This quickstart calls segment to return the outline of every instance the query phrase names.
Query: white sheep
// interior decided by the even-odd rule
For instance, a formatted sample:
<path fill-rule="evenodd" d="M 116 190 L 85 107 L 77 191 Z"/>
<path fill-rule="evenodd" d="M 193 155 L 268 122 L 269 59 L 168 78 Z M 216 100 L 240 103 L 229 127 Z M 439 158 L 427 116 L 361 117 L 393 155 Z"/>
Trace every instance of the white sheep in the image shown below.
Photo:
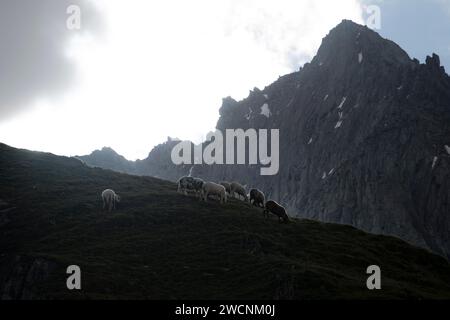
<path fill-rule="evenodd" d="M 206 182 L 203 184 L 202 191 L 202 197 L 205 202 L 206 202 L 209 195 L 216 195 L 220 198 L 220 202 L 222 203 L 226 203 L 227 199 L 226 190 L 224 186 L 217 184 L 213 182 Z"/>
<path fill-rule="evenodd" d="M 240 184 L 236 182 L 232 182 L 231 185 L 231 196 L 235 197 L 235 192 L 238 196 L 238 199 L 240 199 L 240 196 L 243 196 L 245 201 L 247 202 L 248 200 L 247 191 L 246 193 L 245 187 Z"/>
<path fill-rule="evenodd" d="M 112 189 L 106 189 L 101 194 L 103 202 L 103 209 L 107 208 L 109 212 L 110 212 L 116 208 L 116 203 L 120 202 L 120 196 L 115 193 Z"/>

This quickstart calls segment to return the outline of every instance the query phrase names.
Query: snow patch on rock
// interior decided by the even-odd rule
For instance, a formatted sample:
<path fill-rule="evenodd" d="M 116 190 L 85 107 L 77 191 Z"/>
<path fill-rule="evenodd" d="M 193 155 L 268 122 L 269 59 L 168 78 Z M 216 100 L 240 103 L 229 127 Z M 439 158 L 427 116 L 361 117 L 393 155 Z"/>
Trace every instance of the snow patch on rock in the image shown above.
<path fill-rule="evenodd" d="M 339 118 L 338 122 L 336 123 L 335 128 L 336 129 L 340 128 L 343 122 L 343 112 L 338 112 Z"/>
<path fill-rule="evenodd" d="M 268 119 L 271 115 L 271 112 L 269 108 L 269 106 L 266 102 L 261 108 L 261 115 L 263 115 L 267 117 Z"/>
<path fill-rule="evenodd" d="M 347 97 L 343 97 L 343 98 L 339 106 L 338 105 L 338 109 L 341 109 L 345 103 L 347 99 Z"/>
<path fill-rule="evenodd" d="M 446 145 L 444 147 L 447 153 L 450 155 L 450 146 Z"/>
<path fill-rule="evenodd" d="M 344 121 L 340 120 L 336 123 L 335 128 L 336 129 L 340 128 L 343 122 Z"/>
<path fill-rule="evenodd" d="M 433 159 L 432 166 L 432 168 L 433 170 L 436 165 L 438 158 L 436 155 Z"/>

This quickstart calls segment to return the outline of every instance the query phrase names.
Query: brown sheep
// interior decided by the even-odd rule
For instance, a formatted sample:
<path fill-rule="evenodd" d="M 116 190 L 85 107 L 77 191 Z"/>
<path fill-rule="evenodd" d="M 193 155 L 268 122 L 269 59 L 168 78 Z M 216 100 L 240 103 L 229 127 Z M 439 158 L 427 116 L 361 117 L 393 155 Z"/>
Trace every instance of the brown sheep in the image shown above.
<path fill-rule="evenodd" d="M 265 209 L 263 213 L 265 217 L 268 217 L 269 213 L 269 212 L 277 216 L 278 217 L 280 222 L 282 221 L 286 223 L 289 222 L 289 218 L 284 207 L 280 205 L 276 202 L 272 200 L 268 200 L 265 205 Z"/>
<path fill-rule="evenodd" d="M 263 208 L 265 207 L 265 197 L 263 192 L 257 189 L 251 189 L 249 195 L 250 202 L 251 204 L 253 199 L 253 205 L 255 206 L 259 206 Z"/>

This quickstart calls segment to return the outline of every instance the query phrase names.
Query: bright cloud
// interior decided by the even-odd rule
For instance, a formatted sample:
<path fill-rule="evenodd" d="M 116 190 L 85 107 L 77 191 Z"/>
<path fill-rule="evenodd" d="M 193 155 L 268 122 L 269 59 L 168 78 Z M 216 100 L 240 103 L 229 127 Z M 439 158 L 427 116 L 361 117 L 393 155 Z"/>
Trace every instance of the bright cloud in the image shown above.
<path fill-rule="evenodd" d="M 63 98 L 56 101 L 42 99 L 29 111 L 0 124 L 1 141 L 16 146 L 68 155 L 85 154 L 103 146 L 110 146 L 130 159 L 144 158 L 153 146 L 166 140 L 167 136 L 189 139 L 198 142 L 215 127 L 222 98 L 230 95 L 237 99 L 244 98 L 253 87 L 263 87 L 276 80 L 278 76 L 294 71 L 312 58 L 326 33 L 344 18 L 362 22 L 361 5 L 355 0 L 334 1 L 330 0 L 247 0 L 215 1 L 206 0 L 178 1 L 123 1 L 105 0 L 97 3 L 105 21 L 104 36 L 101 40 L 85 36 L 75 39 L 67 49 L 67 55 L 77 66 L 79 78 L 77 87 L 67 92 Z"/>

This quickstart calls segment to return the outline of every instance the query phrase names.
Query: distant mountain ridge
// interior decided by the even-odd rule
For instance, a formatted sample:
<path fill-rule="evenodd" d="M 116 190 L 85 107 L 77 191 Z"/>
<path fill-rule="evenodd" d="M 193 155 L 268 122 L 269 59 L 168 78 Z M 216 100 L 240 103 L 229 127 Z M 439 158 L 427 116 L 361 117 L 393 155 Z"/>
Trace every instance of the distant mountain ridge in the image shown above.
<path fill-rule="evenodd" d="M 92 167 L 98 167 L 135 175 L 141 175 L 157 177 L 172 181 L 176 181 L 181 176 L 187 173 L 192 166 L 188 165 L 183 165 L 177 166 L 172 163 L 171 158 L 171 149 L 180 141 L 168 137 L 167 141 L 154 147 L 148 156 L 148 157 L 142 160 L 131 161 L 120 155 L 111 148 L 105 147 L 100 150 L 94 150 L 91 154 L 83 156 L 77 156 L 75 157 Z"/>
<path fill-rule="evenodd" d="M 235 165 L 202 165 L 177 167 L 166 161 L 170 155 L 170 141 L 155 148 L 134 173 L 141 175 L 152 175 L 171 180 L 188 173 L 210 180 L 236 180 L 262 189 L 268 196 L 286 205 L 290 212 L 306 218 L 351 225 L 372 233 L 394 235 L 450 258 L 450 79 L 435 53 L 427 58 L 424 65 L 413 59 L 395 43 L 382 37 L 366 27 L 344 20 L 324 38 L 316 56 L 297 72 L 281 77 L 263 90 L 253 89 L 245 100 L 237 101 L 228 96 L 223 101 L 217 126 L 220 130 L 236 128 L 280 129 L 280 171 L 277 176 L 259 176 L 259 166 Z M 83 157 L 86 163 L 93 164 L 89 157 Z"/>
<path fill-rule="evenodd" d="M 120 155 L 111 148 L 109 147 L 104 147 L 100 150 L 96 150 L 92 152 L 89 156 L 75 156 L 79 159 L 93 167 L 97 167 L 104 168 L 120 172 L 129 173 L 133 173 L 136 171 L 136 167 L 135 162 L 127 160 L 126 158 Z"/>

